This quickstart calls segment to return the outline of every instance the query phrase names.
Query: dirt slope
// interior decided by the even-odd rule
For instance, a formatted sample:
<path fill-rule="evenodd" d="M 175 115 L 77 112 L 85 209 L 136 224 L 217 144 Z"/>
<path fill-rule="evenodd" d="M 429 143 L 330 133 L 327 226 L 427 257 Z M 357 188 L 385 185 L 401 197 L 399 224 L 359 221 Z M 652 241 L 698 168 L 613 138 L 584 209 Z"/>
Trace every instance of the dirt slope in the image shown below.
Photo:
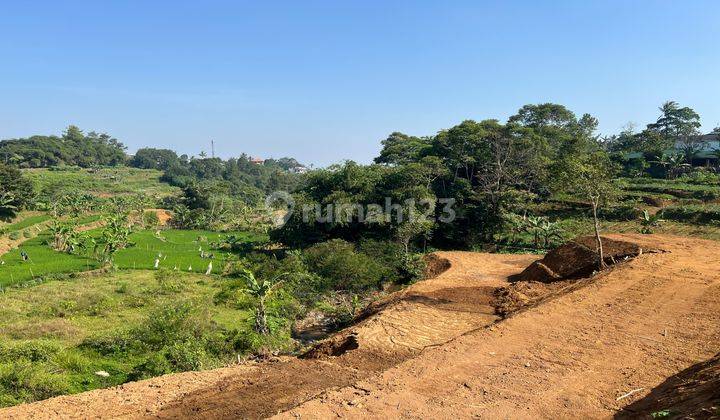
<path fill-rule="evenodd" d="M 365 382 L 362 389 L 347 387 L 312 400 L 282 415 L 286 417 L 325 417 L 334 416 L 367 417 L 390 416 L 417 417 L 479 416 L 491 418 L 558 418 L 611 417 L 619 409 L 645 396 L 672 375 L 716 354 L 720 347 L 720 246 L 714 242 L 680 238 L 635 236 L 628 239 L 669 251 L 661 254 L 647 254 L 601 275 L 591 284 L 512 317 L 489 328 L 469 333 L 444 346 L 433 348 Z M 622 398 L 626 393 L 643 388 L 630 396 Z"/>
<path fill-rule="evenodd" d="M 202 417 L 213 418 L 261 417 L 276 414 L 282 417 L 431 417 L 468 416 L 525 418 L 611 417 L 624 407 L 631 415 L 648 414 L 658 406 L 641 402 L 650 395 L 671 395 L 667 385 L 675 374 L 713 357 L 720 349 L 720 243 L 673 237 L 627 235 L 616 238 L 639 242 L 643 247 L 664 249 L 667 253 L 647 254 L 620 265 L 579 287 L 496 323 L 489 295 L 512 274 L 517 274 L 533 260 L 532 256 L 490 255 L 452 252 L 439 254 L 450 261 L 451 268 L 434 279 L 417 284 L 371 308 L 362 322 L 335 336 L 334 343 L 354 343 L 356 348 L 333 357 L 301 359 L 289 358 L 210 371 L 181 374 L 0 410 L 0 418 L 55 417 Z M 692 401 L 710 401 L 702 396 Z"/>

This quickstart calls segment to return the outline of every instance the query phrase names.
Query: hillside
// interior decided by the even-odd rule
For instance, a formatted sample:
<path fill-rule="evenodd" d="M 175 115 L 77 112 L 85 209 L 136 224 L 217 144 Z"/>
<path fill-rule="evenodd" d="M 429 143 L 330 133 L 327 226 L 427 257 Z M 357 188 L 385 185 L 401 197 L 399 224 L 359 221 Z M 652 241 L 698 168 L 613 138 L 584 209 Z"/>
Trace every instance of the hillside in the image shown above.
<path fill-rule="evenodd" d="M 575 282 L 562 290 L 551 290 L 535 304 L 501 319 L 492 312 L 494 291 L 507 285 L 507 276 L 520 272 L 536 257 L 444 252 L 437 257 L 448 260 L 448 269 L 435 278 L 421 282 L 376 304 L 353 326 L 344 330 L 303 358 L 282 357 L 211 371 L 172 375 L 113 388 L 0 410 L 1 417 L 18 418 L 61 415 L 80 419 L 106 416 L 167 418 L 200 415 L 213 418 L 263 417 L 278 413 L 282 417 L 473 417 L 610 417 L 626 407 L 626 413 L 647 415 L 659 410 L 683 410 L 683 398 L 694 398 L 710 407 L 717 402 L 708 381 L 720 340 L 720 268 L 717 264 L 718 244 L 710 241 L 666 236 L 617 235 L 612 238 L 634 242 L 644 249 L 656 249 L 661 252 L 643 254 L 592 278 Z M 672 376 L 684 370 L 692 374 L 701 395 L 674 392 Z M 665 408 L 642 402 L 658 393 L 668 395 Z"/>
<path fill-rule="evenodd" d="M 161 181 L 162 171 L 149 169 L 141 169 L 119 166 L 110 168 L 90 169 L 71 167 L 56 167 L 49 169 L 25 169 L 23 173 L 32 180 L 36 191 L 53 191 L 59 189 L 75 189 L 85 193 L 106 197 L 115 195 L 134 194 L 140 194 L 153 198 L 159 198 L 179 193 L 179 189 Z"/>

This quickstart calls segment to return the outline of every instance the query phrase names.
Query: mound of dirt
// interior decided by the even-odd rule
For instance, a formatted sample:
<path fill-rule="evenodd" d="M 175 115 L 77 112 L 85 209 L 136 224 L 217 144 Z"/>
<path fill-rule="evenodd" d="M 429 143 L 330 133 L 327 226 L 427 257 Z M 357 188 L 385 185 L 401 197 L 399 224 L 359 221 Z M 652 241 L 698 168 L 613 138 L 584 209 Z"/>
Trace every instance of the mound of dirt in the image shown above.
<path fill-rule="evenodd" d="M 599 254 L 596 250 L 595 238 L 591 236 L 578 238 L 561 246 L 547 254 L 543 259 L 534 262 L 519 274 L 510 277 L 511 284 L 495 289 L 493 304 L 497 315 L 504 317 L 525 308 L 533 306 L 554 296 L 568 292 L 587 283 L 578 280 L 589 279 L 599 268 Z M 607 238 L 603 238 L 604 257 L 605 261 L 609 266 L 628 259 L 633 258 L 645 252 L 656 252 L 656 249 L 643 250 L 641 246 L 632 242 Z"/>
<path fill-rule="evenodd" d="M 595 238 L 590 236 L 578 238 L 565 244 L 550 252 L 542 259 L 533 263 L 519 274 L 510 278 L 512 282 L 523 281 L 534 281 L 549 283 L 562 280 L 583 278 L 589 276 L 599 268 L 599 254 L 596 248 Z M 613 264 L 619 261 L 639 255 L 643 252 L 642 248 L 634 243 L 606 238 L 602 238 L 604 251 L 604 258 L 606 263 Z"/>
<path fill-rule="evenodd" d="M 647 396 L 624 408 L 616 417 L 621 418 L 636 418 L 640 417 L 655 418 L 661 417 L 668 418 L 720 418 L 720 352 L 709 360 L 694 365 L 671 377 L 650 392 Z"/>
<path fill-rule="evenodd" d="M 565 280 L 546 283 L 534 281 L 520 281 L 495 289 L 493 304 L 496 314 L 504 318 L 520 310 L 534 305 L 552 296 L 555 296 L 570 288 L 578 280 Z"/>
<path fill-rule="evenodd" d="M 424 279 L 431 279 L 436 277 L 446 271 L 451 267 L 450 261 L 446 258 L 441 257 L 436 253 L 425 255 L 424 259 L 426 266 L 424 272 Z"/>
<path fill-rule="evenodd" d="M 336 357 L 341 355 L 349 351 L 359 348 L 359 344 L 357 334 L 351 332 L 349 335 L 343 336 L 338 336 L 322 342 L 311 349 L 307 352 L 300 356 L 300 358 L 309 359 L 317 359 L 329 356 Z"/>
<path fill-rule="evenodd" d="M 158 225 L 161 226 L 166 226 L 172 218 L 172 214 L 170 211 L 163 209 L 146 209 L 145 212 L 154 212 L 158 218 Z"/>

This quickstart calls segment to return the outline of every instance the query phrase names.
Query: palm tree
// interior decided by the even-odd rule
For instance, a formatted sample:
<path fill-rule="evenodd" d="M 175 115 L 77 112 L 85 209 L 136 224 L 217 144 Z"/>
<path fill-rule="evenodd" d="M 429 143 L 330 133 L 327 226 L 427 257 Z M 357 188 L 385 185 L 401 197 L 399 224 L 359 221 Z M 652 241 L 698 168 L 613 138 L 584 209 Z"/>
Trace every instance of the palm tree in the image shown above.
<path fill-rule="evenodd" d="M 240 272 L 240 277 L 246 281 L 247 288 L 243 290 L 258 300 L 255 312 L 255 329 L 257 333 L 264 335 L 269 335 L 269 330 L 267 322 L 266 301 L 278 288 L 283 282 L 278 280 L 289 273 L 283 273 L 275 277 L 271 280 L 258 280 L 250 270 L 244 269 Z"/>

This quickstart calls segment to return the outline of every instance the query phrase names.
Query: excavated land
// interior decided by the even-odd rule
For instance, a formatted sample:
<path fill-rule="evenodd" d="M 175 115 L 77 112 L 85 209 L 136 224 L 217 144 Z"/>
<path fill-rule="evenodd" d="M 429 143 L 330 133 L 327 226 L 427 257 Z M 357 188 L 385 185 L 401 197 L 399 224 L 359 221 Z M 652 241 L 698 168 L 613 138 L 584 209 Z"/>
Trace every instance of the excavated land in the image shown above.
<path fill-rule="evenodd" d="M 441 252 L 434 255 L 429 271 L 437 276 L 390 295 L 366 309 L 352 326 L 323 341 L 299 357 L 282 357 L 209 371 L 178 374 L 0 410 L 0 418 L 189 418 L 256 418 L 274 416 L 291 418 L 364 417 L 510 417 L 514 418 L 645 417 L 655 415 L 706 417 L 717 416 L 720 337 L 720 243 L 696 239 L 650 235 L 612 235 L 607 243 L 610 268 L 598 273 L 577 268 L 593 244 L 583 239 L 570 246 L 584 249 L 539 260 L 539 256 Z"/>

